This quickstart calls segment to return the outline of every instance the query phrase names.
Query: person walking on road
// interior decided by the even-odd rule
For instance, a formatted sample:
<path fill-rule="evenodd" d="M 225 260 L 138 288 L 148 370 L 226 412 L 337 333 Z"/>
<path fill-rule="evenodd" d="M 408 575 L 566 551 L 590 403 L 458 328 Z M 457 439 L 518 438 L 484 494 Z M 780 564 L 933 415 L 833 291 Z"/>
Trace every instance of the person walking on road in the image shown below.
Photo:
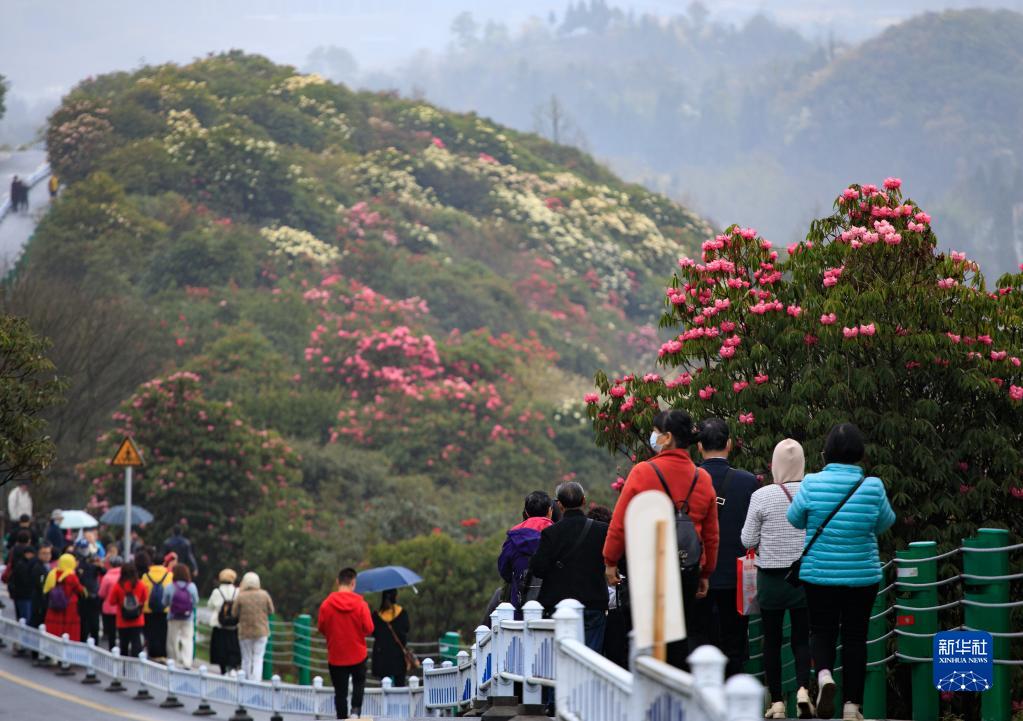
<path fill-rule="evenodd" d="M 66 535 L 64 530 L 60 528 L 60 524 L 63 520 L 63 512 L 59 509 L 55 509 L 51 514 L 49 523 L 46 530 L 45 539 L 53 548 L 55 553 L 62 553 L 66 545 Z"/>
<path fill-rule="evenodd" d="M 48 188 L 51 199 L 55 198 L 59 192 L 60 184 L 59 178 L 55 174 L 51 174 L 48 181 Z"/>
<path fill-rule="evenodd" d="M 119 582 L 122 573 L 123 559 L 118 555 L 111 555 L 106 558 L 107 570 L 100 583 L 99 594 L 102 603 L 101 607 L 102 617 L 103 635 L 109 649 L 112 650 L 117 643 L 117 605 L 111 600 L 111 593 Z"/>
<path fill-rule="evenodd" d="M 815 710 L 809 694 L 810 660 L 808 612 L 804 590 L 787 583 L 785 576 L 791 566 L 800 556 L 805 542 L 805 532 L 792 526 L 787 519 L 787 511 L 799 489 L 805 472 L 805 460 L 802 446 L 795 440 L 785 439 L 774 448 L 771 469 L 774 483 L 758 490 L 753 494 L 740 538 L 746 548 L 757 549 L 755 564 L 757 568 L 757 599 L 760 609 L 763 638 L 763 664 L 771 705 L 765 718 L 787 718 L 782 685 L 781 656 L 784 618 L 787 611 L 790 619 L 790 644 L 794 660 L 797 685 L 798 718 L 812 718 Z"/>
<path fill-rule="evenodd" d="M 368 604 L 356 591 L 357 572 L 351 568 L 344 568 L 338 574 L 338 589 L 329 595 L 320 605 L 317 626 L 320 633 L 326 638 L 328 650 L 328 665 L 335 696 L 336 717 L 340 719 L 349 718 L 348 700 L 349 682 L 352 682 L 351 705 L 352 717 L 360 717 L 365 685 L 367 649 L 365 638 L 374 632 L 374 623 Z"/>
<path fill-rule="evenodd" d="M 185 564 L 189 567 L 193 576 L 197 575 L 199 570 L 190 540 L 184 536 L 181 526 L 174 526 L 172 530 L 172 535 L 164 541 L 163 551 L 165 556 L 171 553 L 176 554 L 176 558 L 178 562 Z"/>
<path fill-rule="evenodd" d="M 238 590 L 235 584 L 237 576 L 234 570 L 228 568 L 221 571 L 218 578 L 219 584 L 212 592 L 206 604 L 213 612 L 210 622 L 211 631 L 210 652 L 210 661 L 220 666 L 221 673 L 225 674 L 241 666 L 241 655 L 238 637 L 238 619 L 232 613 L 233 606 Z"/>
<path fill-rule="evenodd" d="M 81 623 L 78 611 L 79 597 L 85 593 L 76 573 L 77 561 L 72 554 L 62 554 L 58 560 L 57 567 L 49 572 L 44 583 L 43 592 L 47 598 L 47 609 L 45 617 L 46 632 L 59 637 L 66 633 L 71 641 L 81 641 Z"/>
<path fill-rule="evenodd" d="M 33 502 L 29 488 L 29 484 L 23 481 L 17 484 L 9 493 L 7 499 L 7 503 L 8 517 L 12 524 L 19 522 L 23 516 L 28 516 L 30 521 L 33 515 Z"/>
<path fill-rule="evenodd" d="M 733 448 L 728 423 L 723 418 L 707 418 L 698 425 L 699 432 L 698 449 L 703 460 L 701 467 L 710 474 L 716 495 L 719 535 L 718 557 L 720 561 L 709 579 L 709 589 L 706 598 L 695 600 L 693 612 L 695 623 L 689 631 L 692 642 L 696 647 L 707 643 L 717 647 L 727 656 L 726 677 L 741 673 L 748 654 L 748 617 L 737 612 L 736 605 L 737 574 L 734 560 L 747 552 L 740 538 L 752 495 L 760 486 L 754 474 L 733 467 L 728 460 Z"/>
<path fill-rule="evenodd" d="M 893 525 L 896 517 L 887 497 L 884 483 L 877 477 L 867 477 L 860 466 L 866 453 L 862 432 L 852 423 L 842 423 L 832 428 L 825 442 L 823 454 L 825 466 L 819 473 L 807 475 L 787 512 L 787 519 L 794 527 L 805 530 L 808 538 L 798 575 L 804 584 L 809 609 L 811 653 L 818 676 L 817 715 L 822 718 L 831 718 L 835 710 L 836 684 L 832 677 L 838 636 L 842 641 L 843 689 L 844 701 L 842 718 L 846 721 L 860 721 L 865 683 L 867 631 L 871 610 L 882 575 L 876 536 Z"/>
<path fill-rule="evenodd" d="M 500 577 L 510 585 L 510 601 L 516 609 L 520 609 L 527 599 L 523 595 L 530 595 L 528 586 L 532 586 L 532 578 L 528 575 L 529 562 L 539 546 L 541 532 L 553 524 L 551 517 L 553 512 L 551 499 L 545 491 L 534 491 L 526 497 L 522 515 L 523 521 L 509 530 L 498 560 L 498 569 Z M 540 584 L 536 583 L 537 591 Z"/>
<path fill-rule="evenodd" d="M 90 552 L 88 540 L 84 537 L 75 542 L 75 555 L 78 562 L 77 574 L 85 592 L 79 603 L 79 614 L 81 622 L 81 638 L 83 642 L 91 638 L 98 643 L 100 635 L 100 620 L 102 609 L 102 602 L 99 594 L 101 581 L 104 570 L 102 563 L 96 555 Z"/>
<path fill-rule="evenodd" d="M 172 575 L 165 566 L 152 563 L 152 555 L 143 551 L 135 555 L 135 565 L 140 574 L 140 581 L 147 589 L 147 599 L 144 610 L 144 632 L 147 656 L 153 661 L 163 661 L 167 655 L 167 610 L 170 602 Z"/>
<path fill-rule="evenodd" d="M 394 687 L 403 687 L 406 683 L 406 657 L 407 641 L 411 626 L 408 612 L 401 606 L 397 604 L 397 589 L 383 590 L 380 608 L 372 614 L 374 627 L 372 634 L 374 641 L 371 669 L 374 676 L 379 679 L 390 677 Z"/>
<path fill-rule="evenodd" d="M 556 605 L 562 600 L 573 598 L 583 605 L 585 644 L 592 650 L 602 654 L 609 596 L 603 569 L 603 551 L 608 530 L 607 524 L 586 517 L 583 510 L 586 502 L 584 488 L 578 482 L 564 482 L 556 488 L 556 498 L 563 512 L 562 520 L 541 531 L 539 547 L 530 560 L 529 570 L 532 575 L 543 580 L 538 600 L 548 614 L 554 612 Z"/>
<path fill-rule="evenodd" d="M 32 611 L 34 592 L 33 570 L 36 564 L 36 549 L 30 543 L 30 537 L 27 531 L 19 530 L 17 538 L 17 542 L 11 550 L 7 562 L 9 566 L 8 589 L 15 608 L 15 618 L 19 620 L 23 619 L 28 623 L 32 618 Z"/>
<path fill-rule="evenodd" d="M 121 655 L 126 656 L 137 657 L 142 650 L 145 624 L 144 609 L 149 599 L 149 589 L 139 578 L 138 570 L 135 563 L 128 562 L 120 568 L 120 577 L 110 593 L 110 603 L 116 610 L 116 624 Z"/>
<path fill-rule="evenodd" d="M 260 577 L 254 572 L 247 572 L 243 577 L 232 610 L 233 615 L 238 618 L 238 635 L 242 661 L 242 669 L 248 679 L 257 680 L 262 679 L 265 650 L 270 634 L 270 616 L 274 611 L 273 603 L 269 594 L 260 587 Z"/>
<path fill-rule="evenodd" d="M 168 610 L 168 644 L 169 657 L 173 659 L 179 668 L 190 669 L 194 658 L 193 630 L 194 632 L 193 616 L 199 602 L 198 589 L 192 581 L 190 569 L 182 563 L 177 563 L 172 570 L 171 599 Z"/>

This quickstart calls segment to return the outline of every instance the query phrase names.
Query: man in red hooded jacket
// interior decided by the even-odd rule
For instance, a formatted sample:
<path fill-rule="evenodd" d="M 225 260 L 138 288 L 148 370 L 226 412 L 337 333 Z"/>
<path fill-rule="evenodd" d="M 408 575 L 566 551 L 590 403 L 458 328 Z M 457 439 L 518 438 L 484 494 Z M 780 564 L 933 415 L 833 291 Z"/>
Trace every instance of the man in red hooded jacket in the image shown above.
<path fill-rule="evenodd" d="M 340 719 L 348 718 L 347 698 L 350 678 L 352 682 L 352 717 L 360 716 L 365 683 L 367 651 L 366 637 L 373 633 L 374 626 L 369 606 L 363 598 L 355 592 L 357 572 L 351 568 L 343 568 L 338 575 L 338 590 L 330 594 L 320 606 L 318 616 L 318 630 L 327 639 L 329 672 L 335 691 L 336 716 Z"/>

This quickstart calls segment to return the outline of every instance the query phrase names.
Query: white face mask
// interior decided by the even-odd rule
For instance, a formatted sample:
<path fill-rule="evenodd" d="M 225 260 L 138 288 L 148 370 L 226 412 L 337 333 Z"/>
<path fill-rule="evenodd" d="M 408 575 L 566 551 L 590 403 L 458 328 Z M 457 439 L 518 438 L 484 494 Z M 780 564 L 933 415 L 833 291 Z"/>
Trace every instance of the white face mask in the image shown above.
<path fill-rule="evenodd" d="M 657 439 L 663 434 L 655 430 L 651 432 L 649 440 L 649 445 L 655 452 L 659 453 L 664 447 L 657 443 Z"/>

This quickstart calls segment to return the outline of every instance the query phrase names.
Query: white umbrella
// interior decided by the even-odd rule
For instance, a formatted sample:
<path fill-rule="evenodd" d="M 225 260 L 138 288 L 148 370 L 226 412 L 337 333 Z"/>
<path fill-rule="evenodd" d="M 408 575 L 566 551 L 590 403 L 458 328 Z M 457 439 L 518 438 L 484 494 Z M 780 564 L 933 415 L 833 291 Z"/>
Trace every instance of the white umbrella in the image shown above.
<path fill-rule="evenodd" d="M 63 511 L 63 517 L 59 524 L 60 529 L 72 529 L 93 528 L 98 526 L 98 521 L 90 514 L 84 511 L 78 510 Z"/>

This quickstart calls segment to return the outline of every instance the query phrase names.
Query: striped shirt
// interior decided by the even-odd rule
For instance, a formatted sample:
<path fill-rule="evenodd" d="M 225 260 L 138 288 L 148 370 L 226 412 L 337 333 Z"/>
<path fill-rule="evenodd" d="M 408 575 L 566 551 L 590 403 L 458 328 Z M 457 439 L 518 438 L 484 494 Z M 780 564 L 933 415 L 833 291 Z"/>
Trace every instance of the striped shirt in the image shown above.
<path fill-rule="evenodd" d="M 799 490 L 800 482 L 785 483 L 785 490 L 775 484 L 758 489 L 751 497 L 749 508 L 741 534 L 741 540 L 746 548 L 757 548 L 756 567 L 770 569 L 787 568 L 800 557 L 805 541 L 805 531 L 793 527 L 788 521 L 786 516 L 790 502 L 784 491 L 788 490 L 794 499 Z"/>

